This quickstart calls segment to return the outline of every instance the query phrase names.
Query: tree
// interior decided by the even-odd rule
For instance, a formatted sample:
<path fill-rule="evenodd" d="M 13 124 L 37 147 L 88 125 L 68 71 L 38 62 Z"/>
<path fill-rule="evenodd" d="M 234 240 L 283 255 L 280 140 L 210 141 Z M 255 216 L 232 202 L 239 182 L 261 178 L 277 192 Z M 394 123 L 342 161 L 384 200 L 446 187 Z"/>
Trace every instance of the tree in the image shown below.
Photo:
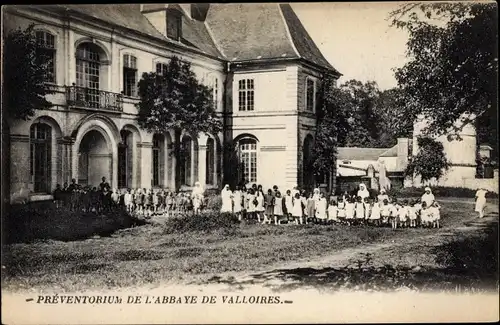
<path fill-rule="evenodd" d="M 413 177 L 416 176 L 420 176 L 423 183 L 424 183 L 434 178 L 437 180 L 441 178 L 449 167 L 449 163 L 444 152 L 443 144 L 429 137 L 418 137 L 417 141 L 419 149 L 417 155 L 410 157 L 404 175 Z"/>
<path fill-rule="evenodd" d="M 46 68 L 47 62 L 44 56 L 40 55 L 34 31 L 34 25 L 31 25 L 24 30 L 20 29 L 13 30 L 7 33 L 4 40 L 3 57 L 3 86 L 2 84 L 3 112 L 4 122 L 17 119 L 28 120 L 34 115 L 36 109 L 49 109 L 53 104 L 47 100 L 46 96 L 54 92 L 46 82 Z"/>
<path fill-rule="evenodd" d="M 498 43 L 497 20 L 497 3 L 454 2 L 456 3 L 417 3 L 405 4 L 390 14 L 393 26 L 408 31 L 407 53 L 409 60 L 403 67 L 394 71 L 399 87 L 404 91 L 406 116 L 414 118 L 419 114 L 426 116 L 430 123 L 424 132 L 428 135 L 440 135 L 448 133 L 458 133 L 466 123 L 475 123 L 479 141 L 486 141 L 495 147 L 494 154 L 498 155 L 497 104 Z M 454 123 L 463 116 L 467 116 L 460 125 Z"/>
<path fill-rule="evenodd" d="M 166 133 L 173 129 L 175 134 L 174 145 L 174 154 L 177 159 L 181 157 L 180 142 L 180 134 L 184 130 L 196 138 L 199 133 L 216 134 L 222 130 L 222 123 L 216 114 L 211 89 L 198 81 L 188 62 L 181 62 L 177 57 L 173 57 L 161 75 L 155 72 L 144 73 L 138 84 L 138 90 L 140 101 L 137 105 L 139 113 L 138 121 L 141 127 L 149 132 Z M 176 181 L 180 181 L 180 170 L 176 167 Z"/>
<path fill-rule="evenodd" d="M 350 130 L 350 126 L 348 122 L 350 115 L 350 98 L 347 92 L 336 87 L 334 78 L 330 76 L 325 76 L 322 83 L 322 87 L 319 92 L 317 115 L 317 122 L 316 135 L 313 150 L 313 158 L 312 167 L 319 173 L 330 173 L 335 165 L 335 156 L 337 152 L 337 147 L 345 145 L 347 136 Z"/>
<path fill-rule="evenodd" d="M 400 137 L 411 137 L 413 130 L 413 121 L 411 118 L 407 118 L 404 106 L 405 106 L 401 89 L 396 88 L 380 91 L 375 108 L 375 113 L 377 116 L 378 124 L 377 126 L 379 131 L 378 138 L 378 147 L 392 147 Z"/>
<path fill-rule="evenodd" d="M 351 126 L 346 140 L 346 145 L 351 147 L 355 146 L 360 147 L 375 147 L 378 145 L 379 131 L 378 125 L 379 119 L 375 112 L 375 108 L 379 94 L 379 89 L 375 81 L 369 81 L 365 83 L 357 80 L 350 80 L 340 85 L 340 90 L 344 92 L 350 108 L 349 118 L 348 122 Z"/>

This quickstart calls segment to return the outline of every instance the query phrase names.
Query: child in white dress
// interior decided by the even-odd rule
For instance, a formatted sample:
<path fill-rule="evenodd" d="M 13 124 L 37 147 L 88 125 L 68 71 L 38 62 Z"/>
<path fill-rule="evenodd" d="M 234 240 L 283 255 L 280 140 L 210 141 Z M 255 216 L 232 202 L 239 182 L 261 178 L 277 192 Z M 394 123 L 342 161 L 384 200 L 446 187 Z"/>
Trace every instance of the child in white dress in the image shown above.
<path fill-rule="evenodd" d="M 391 211 L 391 207 L 387 199 L 384 199 L 381 208 L 381 213 L 382 223 L 386 224 L 389 222 Z"/>
<path fill-rule="evenodd" d="M 354 220 L 355 214 L 355 203 L 353 198 L 349 198 L 351 199 L 348 199 L 346 204 L 345 207 L 345 212 L 346 220 L 348 225 L 352 225 Z"/>
<path fill-rule="evenodd" d="M 424 227 L 429 227 L 431 222 L 430 212 L 428 208 L 427 209 L 427 204 L 426 202 L 422 202 L 421 206 L 422 206 L 420 213 L 421 221 L 421 225 Z"/>
<path fill-rule="evenodd" d="M 128 212 L 131 213 L 133 212 L 133 190 L 128 189 L 124 196 L 124 203 Z"/>
<path fill-rule="evenodd" d="M 432 221 L 431 219 L 432 227 L 435 228 L 439 228 L 440 226 L 440 208 L 439 204 L 435 201 L 434 202 L 428 210 L 430 210 L 430 215 L 432 215 Z"/>
<path fill-rule="evenodd" d="M 481 189 L 478 189 L 475 195 L 475 212 L 478 212 L 479 219 L 484 217 L 484 213 L 486 202 L 486 198 L 487 190 L 483 188 L 479 188 Z"/>
<path fill-rule="evenodd" d="M 370 223 L 371 223 L 377 226 L 380 226 L 381 211 L 381 207 L 377 199 L 373 203 L 370 209 L 370 218 L 369 216 Z"/>
<path fill-rule="evenodd" d="M 331 198 L 329 203 L 328 210 L 328 219 L 329 223 L 336 223 L 338 220 L 337 216 L 338 212 L 338 208 L 337 203 L 333 198 Z"/>
<path fill-rule="evenodd" d="M 288 221 L 291 221 L 293 208 L 293 197 L 290 190 L 287 190 L 286 193 L 285 197 L 284 195 L 286 213 Z"/>
<path fill-rule="evenodd" d="M 409 204 L 408 210 L 409 226 L 412 228 L 416 227 L 417 214 L 417 210 L 415 206 L 415 203 L 412 199 Z"/>
<path fill-rule="evenodd" d="M 389 205 L 390 205 L 390 217 L 391 225 L 393 229 L 397 229 L 398 225 L 399 217 L 398 209 L 399 211 L 400 206 L 395 198 Z"/>
<path fill-rule="evenodd" d="M 343 224 L 346 223 L 346 213 L 345 209 L 346 203 L 343 198 L 344 197 L 339 197 L 339 200 L 337 206 L 337 218 L 339 222 Z"/>
<path fill-rule="evenodd" d="M 355 208 L 355 219 L 357 224 L 362 224 L 364 220 L 365 216 L 365 206 L 360 196 L 359 195 L 356 199 Z"/>
<path fill-rule="evenodd" d="M 296 224 L 302 224 L 303 210 L 303 204 L 299 193 L 295 193 L 295 198 L 293 202 L 292 215 L 294 219 Z"/>
<path fill-rule="evenodd" d="M 323 192 L 322 191 L 319 195 L 319 199 L 317 200 L 316 207 L 316 219 L 317 217 L 319 223 L 322 224 L 326 224 L 327 218 L 327 201 Z"/>
<path fill-rule="evenodd" d="M 408 205 L 408 200 L 404 200 L 402 205 L 399 209 L 398 212 L 399 222 L 399 226 L 402 227 L 402 228 L 407 226 L 409 221 L 408 214 L 409 214 Z"/>

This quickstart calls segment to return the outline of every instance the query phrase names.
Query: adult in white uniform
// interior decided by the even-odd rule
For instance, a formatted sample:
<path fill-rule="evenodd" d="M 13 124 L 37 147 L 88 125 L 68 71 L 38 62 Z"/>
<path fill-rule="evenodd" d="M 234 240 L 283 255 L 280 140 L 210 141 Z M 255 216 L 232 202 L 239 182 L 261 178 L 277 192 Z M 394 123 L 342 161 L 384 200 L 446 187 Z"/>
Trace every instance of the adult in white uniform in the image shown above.
<path fill-rule="evenodd" d="M 369 198 L 370 194 L 368 190 L 367 189 L 365 184 L 361 183 L 359 186 L 359 189 L 357 193 L 357 197 L 361 197 L 361 198 L 363 202 L 365 198 Z"/>
<path fill-rule="evenodd" d="M 222 203 L 221 212 L 222 213 L 232 213 L 232 198 L 233 196 L 231 191 L 229 187 L 230 186 L 226 184 L 224 188 L 221 192 Z"/>
<path fill-rule="evenodd" d="M 435 200 L 435 197 L 432 192 L 429 186 L 425 188 L 425 193 L 423 194 L 421 198 L 421 202 L 426 202 L 426 204 L 428 208 L 431 207 Z"/>

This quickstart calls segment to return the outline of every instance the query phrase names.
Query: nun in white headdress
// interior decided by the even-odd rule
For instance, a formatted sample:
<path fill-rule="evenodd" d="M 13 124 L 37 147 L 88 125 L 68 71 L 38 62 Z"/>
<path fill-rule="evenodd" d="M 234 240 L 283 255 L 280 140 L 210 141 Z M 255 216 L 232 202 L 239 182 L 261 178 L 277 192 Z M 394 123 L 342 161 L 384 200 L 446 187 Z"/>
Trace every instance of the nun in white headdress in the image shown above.
<path fill-rule="evenodd" d="M 360 183 L 359 185 L 359 189 L 357 193 L 357 197 L 361 197 L 362 200 L 369 197 L 370 195 L 369 191 L 367 189 L 365 184 L 364 183 Z"/>
<path fill-rule="evenodd" d="M 192 194 L 194 212 L 195 214 L 200 212 L 201 209 L 204 201 L 204 189 L 201 185 L 197 180 L 193 189 Z"/>
<path fill-rule="evenodd" d="M 431 207 L 435 200 L 435 197 L 433 193 L 432 192 L 430 187 L 426 187 L 425 189 L 425 193 L 422 195 L 421 200 L 422 203 L 425 202 L 427 206 L 427 207 Z"/>
<path fill-rule="evenodd" d="M 222 202 L 221 213 L 232 213 L 233 204 L 232 203 L 233 194 L 229 187 L 230 186 L 226 184 L 221 192 L 221 193 Z"/>

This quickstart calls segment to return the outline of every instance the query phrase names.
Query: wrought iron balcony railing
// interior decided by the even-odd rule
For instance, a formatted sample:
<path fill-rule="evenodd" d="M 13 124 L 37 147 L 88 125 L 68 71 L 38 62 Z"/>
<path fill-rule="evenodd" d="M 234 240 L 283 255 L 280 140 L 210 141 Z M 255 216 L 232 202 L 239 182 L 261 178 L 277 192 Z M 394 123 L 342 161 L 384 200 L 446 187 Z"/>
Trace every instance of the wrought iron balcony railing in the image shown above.
<path fill-rule="evenodd" d="M 81 87 L 75 85 L 66 87 L 66 99 L 69 106 L 100 110 L 123 111 L 123 95 L 121 94 L 95 89 Z"/>

